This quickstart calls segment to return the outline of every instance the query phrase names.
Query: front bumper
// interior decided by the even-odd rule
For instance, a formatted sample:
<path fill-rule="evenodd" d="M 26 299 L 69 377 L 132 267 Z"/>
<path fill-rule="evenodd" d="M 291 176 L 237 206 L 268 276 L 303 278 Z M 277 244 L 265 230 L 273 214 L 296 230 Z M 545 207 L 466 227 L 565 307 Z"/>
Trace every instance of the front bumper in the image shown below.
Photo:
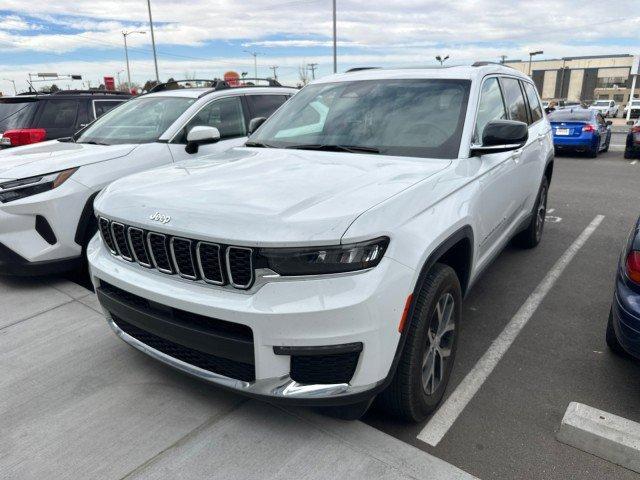
<path fill-rule="evenodd" d="M 73 270 L 81 265 L 81 257 L 75 257 L 46 261 L 31 262 L 19 255 L 0 243 L 0 274 L 4 275 L 19 276 L 34 276 L 54 274 Z"/>
<path fill-rule="evenodd" d="M 93 282 L 99 292 L 102 284 L 110 285 L 150 302 L 161 310 L 170 309 L 219 321 L 249 327 L 252 333 L 252 354 L 256 377 L 247 381 L 206 369 L 150 346 L 119 326 L 120 317 L 128 315 L 126 311 L 114 311 L 114 306 L 103 300 L 101 304 L 111 327 L 121 339 L 141 351 L 173 367 L 202 379 L 250 396 L 306 405 L 347 404 L 370 398 L 387 384 L 401 336 L 397 329 L 407 296 L 413 289 L 414 270 L 386 257 L 376 268 L 354 274 L 299 279 L 291 278 L 268 281 L 250 293 L 200 283 L 147 269 L 112 256 L 96 236 L 89 245 L 88 255 Z M 296 352 L 308 349 L 332 349 L 355 344 L 361 345 L 355 369 L 349 381 L 336 383 L 304 383 L 291 379 Z M 191 348 L 198 339 L 192 336 L 188 339 L 172 330 L 164 332 L 155 325 L 146 323 L 152 333 Z M 123 319 L 125 324 L 130 321 L 130 317 Z"/>

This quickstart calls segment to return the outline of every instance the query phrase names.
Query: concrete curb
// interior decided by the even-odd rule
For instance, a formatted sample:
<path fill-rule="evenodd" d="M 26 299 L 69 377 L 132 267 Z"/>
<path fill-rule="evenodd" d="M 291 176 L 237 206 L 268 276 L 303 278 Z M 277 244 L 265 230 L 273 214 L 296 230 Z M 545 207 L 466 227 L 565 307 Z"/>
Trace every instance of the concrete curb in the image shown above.
<path fill-rule="evenodd" d="M 640 472 L 640 424 L 586 405 L 571 401 L 563 418 L 556 438 L 561 442 L 579 449 L 636 472 Z"/>

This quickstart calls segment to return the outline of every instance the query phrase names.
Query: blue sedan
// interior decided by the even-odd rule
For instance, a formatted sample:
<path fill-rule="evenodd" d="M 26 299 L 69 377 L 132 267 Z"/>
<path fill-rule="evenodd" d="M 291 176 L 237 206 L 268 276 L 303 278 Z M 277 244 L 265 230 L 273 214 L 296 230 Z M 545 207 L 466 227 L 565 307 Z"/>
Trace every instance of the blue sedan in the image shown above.
<path fill-rule="evenodd" d="M 599 152 L 606 152 L 609 148 L 611 137 L 611 121 L 606 121 L 602 115 L 594 110 L 579 108 L 564 108 L 551 112 L 548 117 L 552 127 L 554 145 L 556 152 L 563 151 L 578 151 L 587 153 L 590 157 L 595 158 Z"/>
<path fill-rule="evenodd" d="M 620 258 L 616 277 L 614 297 L 606 332 L 606 341 L 612 351 L 622 354 L 626 353 L 640 359 L 640 218 L 630 233 L 626 246 Z"/>

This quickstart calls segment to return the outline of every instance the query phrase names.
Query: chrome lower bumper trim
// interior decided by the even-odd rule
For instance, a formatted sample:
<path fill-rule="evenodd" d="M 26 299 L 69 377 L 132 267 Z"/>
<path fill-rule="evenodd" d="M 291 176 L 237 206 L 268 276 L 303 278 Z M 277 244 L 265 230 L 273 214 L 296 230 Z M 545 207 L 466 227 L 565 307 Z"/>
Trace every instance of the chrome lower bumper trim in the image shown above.
<path fill-rule="evenodd" d="M 363 386 L 352 386 L 348 384 L 300 384 L 291 379 L 288 375 L 247 382 L 223 376 L 197 367 L 170 356 L 150 347 L 124 332 L 112 319 L 108 318 L 109 325 L 120 339 L 153 358 L 170 366 L 206 381 L 236 390 L 241 393 L 274 398 L 310 400 L 317 399 L 330 399 L 353 395 L 372 390 L 379 386 L 383 381 Z"/>

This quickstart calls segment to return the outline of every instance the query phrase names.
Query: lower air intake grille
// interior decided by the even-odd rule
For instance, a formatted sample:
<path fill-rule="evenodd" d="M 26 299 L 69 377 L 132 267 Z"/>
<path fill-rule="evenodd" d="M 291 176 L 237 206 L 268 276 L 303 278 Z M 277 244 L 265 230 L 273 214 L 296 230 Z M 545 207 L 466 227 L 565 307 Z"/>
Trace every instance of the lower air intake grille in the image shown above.
<path fill-rule="evenodd" d="M 145 331 L 119 318 L 113 316 L 113 320 L 119 328 L 129 335 L 152 348 L 172 357 L 205 370 L 228 377 L 248 382 L 255 381 L 255 369 L 253 365 L 239 362 L 219 357 L 198 351 L 175 343 Z"/>
<path fill-rule="evenodd" d="M 293 380 L 299 383 L 306 384 L 333 384 L 348 383 L 354 375 L 357 365 L 360 352 L 350 352 L 341 354 L 327 355 L 293 355 L 291 358 L 291 371 L 290 375 Z"/>

